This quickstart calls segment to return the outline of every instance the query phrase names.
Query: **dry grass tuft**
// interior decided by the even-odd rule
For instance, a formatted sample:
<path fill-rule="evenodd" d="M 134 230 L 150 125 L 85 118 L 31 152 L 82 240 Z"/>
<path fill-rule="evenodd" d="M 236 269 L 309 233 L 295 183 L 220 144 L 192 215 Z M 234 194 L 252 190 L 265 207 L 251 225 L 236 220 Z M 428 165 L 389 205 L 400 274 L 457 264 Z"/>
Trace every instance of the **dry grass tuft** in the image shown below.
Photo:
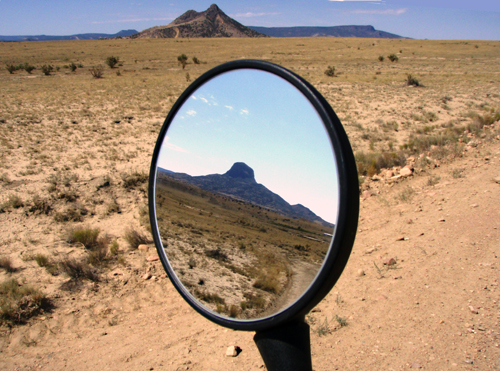
<path fill-rule="evenodd" d="M 152 242 L 151 238 L 140 232 L 135 229 L 131 226 L 126 231 L 124 237 L 131 249 L 136 249 L 142 244 L 148 244 Z"/>
<path fill-rule="evenodd" d="M 15 279 L 11 279 L 0 284 L 0 323 L 6 323 L 10 325 L 25 323 L 28 319 L 41 312 L 50 308 L 50 302 L 42 292 L 28 285 L 20 285 Z"/>

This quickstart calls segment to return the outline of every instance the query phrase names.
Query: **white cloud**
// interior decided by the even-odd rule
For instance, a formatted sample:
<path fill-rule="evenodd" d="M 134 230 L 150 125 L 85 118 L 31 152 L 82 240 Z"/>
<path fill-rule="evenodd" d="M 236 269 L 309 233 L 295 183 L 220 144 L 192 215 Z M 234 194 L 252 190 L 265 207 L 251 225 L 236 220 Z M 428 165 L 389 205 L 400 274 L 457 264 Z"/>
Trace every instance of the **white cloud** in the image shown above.
<path fill-rule="evenodd" d="M 208 103 L 208 100 L 205 98 L 201 98 L 202 101 L 206 103 Z"/>
<path fill-rule="evenodd" d="M 186 112 L 187 114 L 188 115 L 193 117 L 196 116 L 197 112 L 194 110 L 190 110 Z"/>
<path fill-rule="evenodd" d="M 195 100 L 197 100 L 196 96 L 193 95 L 191 98 Z"/>
<path fill-rule="evenodd" d="M 188 151 L 176 145 L 169 143 L 168 142 L 169 138 L 170 137 L 166 136 L 163 144 L 167 146 L 166 147 L 170 149 L 178 152 L 189 153 Z"/>
<path fill-rule="evenodd" d="M 402 8 L 398 9 L 392 9 L 380 10 L 372 9 L 374 10 L 363 9 L 359 9 L 351 11 L 350 12 L 350 13 L 357 14 L 370 14 L 387 15 L 391 15 L 398 16 L 403 14 L 407 12 L 407 8 Z"/>
<path fill-rule="evenodd" d="M 224 106 L 230 110 L 231 111 L 235 109 L 231 106 L 226 105 Z"/>
<path fill-rule="evenodd" d="M 245 109 L 242 109 L 240 112 L 240 114 L 244 114 L 248 115 L 249 113 L 249 111 Z"/>

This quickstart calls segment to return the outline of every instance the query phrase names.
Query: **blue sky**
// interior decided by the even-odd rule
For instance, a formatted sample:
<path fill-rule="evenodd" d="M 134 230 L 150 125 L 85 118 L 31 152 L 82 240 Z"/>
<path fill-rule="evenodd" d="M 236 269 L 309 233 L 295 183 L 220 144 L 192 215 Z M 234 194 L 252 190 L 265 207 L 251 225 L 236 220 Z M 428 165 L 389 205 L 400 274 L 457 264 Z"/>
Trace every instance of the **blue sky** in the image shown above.
<path fill-rule="evenodd" d="M 218 0 L 217 4 L 225 13 L 245 25 L 273 27 L 300 26 L 372 25 L 377 29 L 413 38 L 444 39 L 469 39 L 500 40 L 500 0 L 373 0 L 369 1 L 357 0 L 334 1 L 328 0 L 290 0 L 286 1 L 270 0 L 245 1 L 241 0 Z M 89 0 L 83 1 L 61 0 L 0 0 L 0 35 L 67 35 L 81 33 L 115 33 L 123 29 L 135 29 L 139 31 L 154 26 L 167 24 L 186 11 L 192 9 L 199 11 L 206 10 L 214 1 L 195 0 L 191 1 L 147 0 L 121 1 L 115 0 Z"/>

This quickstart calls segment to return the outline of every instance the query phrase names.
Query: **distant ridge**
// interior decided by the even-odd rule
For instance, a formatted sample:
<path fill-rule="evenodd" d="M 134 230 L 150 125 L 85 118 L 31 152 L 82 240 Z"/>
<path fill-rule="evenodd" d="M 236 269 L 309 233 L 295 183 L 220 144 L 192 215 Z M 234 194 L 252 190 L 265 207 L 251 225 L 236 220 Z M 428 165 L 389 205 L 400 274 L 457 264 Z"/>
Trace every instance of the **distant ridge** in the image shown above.
<path fill-rule="evenodd" d="M 212 174 L 204 176 L 192 176 L 182 173 L 175 173 L 164 169 L 158 168 L 158 176 L 159 181 L 166 176 L 189 183 L 207 191 L 215 193 L 239 200 L 274 211 L 282 215 L 297 219 L 303 219 L 330 227 L 334 227 L 332 223 L 327 222 L 303 205 L 291 205 L 281 197 L 268 189 L 263 185 L 256 182 L 253 169 L 244 163 L 240 162 L 236 162 L 225 174 Z"/>
<path fill-rule="evenodd" d="M 79 40 L 87 40 L 106 39 L 120 37 L 126 37 L 135 34 L 139 31 L 136 30 L 123 30 L 115 34 L 93 33 L 78 34 L 66 36 L 41 35 L 27 36 L 0 36 L 0 41 L 9 41 L 13 42 L 24 41 L 44 41 Z"/>
<path fill-rule="evenodd" d="M 266 37 L 266 36 L 239 23 L 225 14 L 216 4 L 212 4 L 205 12 L 197 12 L 193 10 L 189 10 L 167 25 L 150 28 L 131 36 L 131 38 L 211 38 L 234 37 Z"/>
<path fill-rule="evenodd" d="M 376 30 L 374 27 L 369 25 L 363 26 L 349 25 L 351 26 L 314 27 L 263 27 L 249 26 L 249 28 L 271 37 L 347 37 L 370 38 L 404 39 L 404 37 L 383 31 Z"/>

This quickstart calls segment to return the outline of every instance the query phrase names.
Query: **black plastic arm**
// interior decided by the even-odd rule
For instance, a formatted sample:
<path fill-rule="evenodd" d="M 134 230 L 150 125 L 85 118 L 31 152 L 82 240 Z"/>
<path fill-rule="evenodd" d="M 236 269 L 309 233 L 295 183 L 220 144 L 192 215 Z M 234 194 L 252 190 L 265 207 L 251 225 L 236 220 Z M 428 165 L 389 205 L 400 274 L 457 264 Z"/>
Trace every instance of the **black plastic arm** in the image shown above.
<path fill-rule="evenodd" d="M 268 371 L 312 371 L 312 367 L 310 343 L 310 329 L 308 324 L 302 319 L 281 326 L 262 331 L 255 332 L 254 340 L 264 361 Z"/>

